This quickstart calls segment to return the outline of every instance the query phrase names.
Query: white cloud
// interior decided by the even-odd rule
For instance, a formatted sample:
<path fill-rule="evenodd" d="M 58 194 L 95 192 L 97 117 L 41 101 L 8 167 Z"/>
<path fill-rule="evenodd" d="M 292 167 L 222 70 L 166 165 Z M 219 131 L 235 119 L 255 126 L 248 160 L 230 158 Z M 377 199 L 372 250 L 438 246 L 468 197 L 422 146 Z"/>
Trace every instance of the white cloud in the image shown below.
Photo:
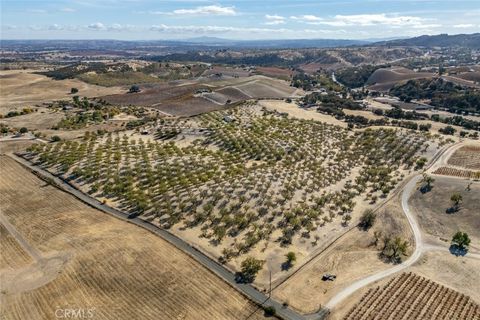
<path fill-rule="evenodd" d="M 103 23 L 99 22 L 95 23 L 94 23 L 87 26 L 87 28 L 95 30 L 105 30 L 107 29 L 105 25 Z"/>
<path fill-rule="evenodd" d="M 414 16 L 410 16 L 388 15 L 384 13 L 379 14 L 371 14 L 349 15 L 337 15 L 332 18 L 326 19 L 312 15 L 292 16 L 291 19 L 312 25 L 326 25 L 334 27 L 362 26 L 360 27 L 383 25 L 393 27 L 412 27 L 421 29 L 424 28 L 436 28 L 442 26 L 438 24 L 427 24 L 424 22 L 432 20 Z"/>
<path fill-rule="evenodd" d="M 272 15 L 266 14 L 265 17 L 267 20 L 268 21 L 263 24 L 268 25 L 277 25 L 284 24 L 285 22 L 285 17 L 277 15 Z"/>
<path fill-rule="evenodd" d="M 322 18 L 312 15 L 303 15 L 299 16 L 291 16 L 290 18 L 294 20 L 299 20 L 303 22 L 314 22 L 323 20 Z"/>
<path fill-rule="evenodd" d="M 47 11 L 43 9 L 28 9 L 27 11 L 30 13 L 38 13 L 42 14 L 47 13 Z"/>
<path fill-rule="evenodd" d="M 3 25 L 2 24 L 1 29 L 6 30 L 14 30 L 18 28 L 16 27 L 18 26 L 14 25 L 6 24 L 8 25 Z"/>
<path fill-rule="evenodd" d="M 187 15 L 193 15 L 206 16 L 210 15 L 227 16 L 233 16 L 237 14 L 233 6 L 229 7 L 225 7 L 218 5 L 210 5 L 208 6 L 202 6 L 191 9 L 176 9 L 171 12 L 155 11 L 150 11 L 151 14 L 172 15 L 178 16 Z"/>
<path fill-rule="evenodd" d="M 48 25 L 48 30 L 63 30 L 63 27 L 57 24 L 53 24 L 49 26 Z"/>
<path fill-rule="evenodd" d="M 72 12 L 76 12 L 76 10 L 72 8 L 67 8 L 69 7 L 60 9 L 60 11 L 65 12 L 71 13 Z"/>
<path fill-rule="evenodd" d="M 454 28 L 472 28 L 476 26 L 473 24 L 456 24 L 458 25 L 453 25 Z"/>

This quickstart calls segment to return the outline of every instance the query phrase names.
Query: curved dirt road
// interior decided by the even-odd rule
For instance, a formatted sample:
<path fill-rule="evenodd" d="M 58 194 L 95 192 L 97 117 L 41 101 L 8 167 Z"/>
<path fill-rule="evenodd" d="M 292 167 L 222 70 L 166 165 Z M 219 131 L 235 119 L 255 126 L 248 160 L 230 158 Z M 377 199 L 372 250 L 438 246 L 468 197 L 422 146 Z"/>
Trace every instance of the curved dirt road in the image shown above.
<path fill-rule="evenodd" d="M 402 208 L 407 218 L 413 232 L 415 241 L 415 249 L 412 255 L 405 261 L 392 268 L 382 271 L 355 282 L 335 295 L 325 306 L 327 309 L 331 309 L 348 296 L 362 287 L 398 272 L 408 267 L 414 263 L 420 258 L 422 251 L 422 238 L 420 229 L 408 205 L 408 199 L 415 188 L 421 176 L 416 176 L 411 179 L 405 187 L 402 196 Z"/>
<path fill-rule="evenodd" d="M 438 250 L 439 248 L 424 244 L 422 240 L 422 233 L 414 215 L 411 211 L 408 202 L 409 198 L 416 188 L 422 176 L 418 175 L 412 178 L 404 187 L 401 199 L 401 205 L 405 215 L 413 232 L 415 249 L 411 256 L 406 260 L 390 269 L 384 270 L 355 282 L 338 293 L 325 305 L 325 308 L 330 310 L 336 306 L 337 304 L 356 291 L 363 287 L 400 271 L 410 266 L 418 260 L 424 251 L 433 250 Z M 427 172 L 440 162 L 445 162 L 452 153 L 461 144 L 456 143 L 439 151 L 434 155 L 430 164 L 426 169 Z M 471 253 L 467 256 L 478 259 L 479 254 L 475 253 Z M 448 247 L 443 249 L 448 251 Z"/>

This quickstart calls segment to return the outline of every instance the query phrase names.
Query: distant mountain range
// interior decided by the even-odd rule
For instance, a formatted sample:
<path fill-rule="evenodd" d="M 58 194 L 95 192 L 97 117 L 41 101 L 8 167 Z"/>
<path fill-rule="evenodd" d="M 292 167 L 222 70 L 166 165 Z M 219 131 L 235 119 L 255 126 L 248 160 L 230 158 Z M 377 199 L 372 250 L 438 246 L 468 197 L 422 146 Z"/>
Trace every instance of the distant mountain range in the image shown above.
<path fill-rule="evenodd" d="M 227 46 L 241 48 L 302 48 L 317 47 L 321 48 L 332 47 L 341 47 L 359 45 L 365 45 L 373 42 L 374 41 L 362 40 L 336 39 L 297 39 L 251 40 L 234 40 L 212 37 L 200 37 L 183 40 L 178 40 L 177 42 L 191 43 L 209 46 Z"/>
<path fill-rule="evenodd" d="M 473 34 L 466 34 L 450 35 L 446 34 L 434 35 L 431 36 L 425 35 L 417 37 L 405 39 L 399 39 L 388 41 L 384 41 L 375 43 L 375 45 L 386 46 L 410 46 L 433 47 L 464 47 L 474 49 L 480 49 L 480 33 L 475 33 Z"/>
<path fill-rule="evenodd" d="M 466 34 L 450 35 L 444 34 L 429 36 L 426 35 L 412 38 L 382 39 L 349 40 L 347 39 L 292 39 L 270 40 L 235 40 L 212 37 L 202 37 L 180 40 L 123 41 L 119 40 L 0 40 L 0 45 L 3 50 L 7 49 L 23 51 L 39 51 L 47 49 L 68 50 L 129 50 L 133 49 L 154 50 L 170 48 L 174 51 L 180 50 L 223 49 L 235 48 L 244 49 L 250 48 L 255 49 L 306 48 L 326 48 L 356 46 L 410 46 L 433 47 L 464 47 L 474 49 L 480 49 L 480 33 Z"/>

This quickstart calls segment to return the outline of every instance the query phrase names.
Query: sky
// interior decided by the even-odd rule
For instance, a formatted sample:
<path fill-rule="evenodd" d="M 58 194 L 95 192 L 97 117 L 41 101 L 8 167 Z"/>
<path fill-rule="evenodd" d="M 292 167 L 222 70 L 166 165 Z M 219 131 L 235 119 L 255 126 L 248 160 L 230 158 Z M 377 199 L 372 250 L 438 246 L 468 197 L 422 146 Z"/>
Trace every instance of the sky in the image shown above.
<path fill-rule="evenodd" d="M 39 0 L 35 1 L 13 0 L 1 0 L 1 39 L 98 39 L 143 40 L 186 39 L 206 36 L 233 39 L 369 39 L 416 36 L 426 34 L 436 34 L 445 33 L 452 34 L 480 32 L 480 0 L 343 0 L 298 0 L 294 1 L 274 0 L 247 0 L 227 1 L 179 0 L 174 1 L 150 0 Z"/>

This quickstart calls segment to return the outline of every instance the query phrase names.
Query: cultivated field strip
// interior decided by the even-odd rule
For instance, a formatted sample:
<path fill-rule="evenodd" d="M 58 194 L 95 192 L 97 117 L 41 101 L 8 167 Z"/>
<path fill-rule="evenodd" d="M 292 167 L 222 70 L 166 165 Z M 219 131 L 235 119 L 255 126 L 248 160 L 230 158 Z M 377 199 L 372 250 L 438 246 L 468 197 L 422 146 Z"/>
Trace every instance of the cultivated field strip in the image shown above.
<path fill-rule="evenodd" d="M 26 265 L 32 262 L 32 258 L 23 249 L 17 242 L 15 239 L 1 223 L 0 226 L 0 270 L 7 268 L 15 269 Z"/>
<path fill-rule="evenodd" d="M 440 167 L 433 172 L 433 174 L 451 176 L 464 178 L 471 179 L 480 179 L 480 171 L 475 171 L 465 170 L 449 167 Z"/>
<path fill-rule="evenodd" d="M 449 320 L 453 319 L 472 320 L 476 320 L 480 319 L 480 306 L 469 297 L 432 281 L 412 273 L 404 273 L 394 278 L 393 278 L 383 287 L 378 286 L 369 290 L 349 312 L 344 319 L 347 320 L 363 320 L 372 319 L 381 320 L 386 319 L 405 320 L 414 319 Z"/>
<path fill-rule="evenodd" d="M 70 254 L 70 259 L 54 280 L 38 288 L 17 292 L 12 288 L 2 288 L 2 314 L 5 319 L 54 319 L 56 308 L 94 308 L 96 319 L 244 319 L 257 308 L 239 293 L 192 259 L 158 237 L 140 228 L 118 220 L 83 204 L 72 197 L 41 181 L 10 158 L 1 156 L 2 173 L 0 184 L 3 212 L 29 243 L 44 253 L 58 252 Z M 258 319 L 264 313 L 258 312 L 251 318 Z"/>
<path fill-rule="evenodd" d="M 447 163 L 451 165 L 463 167 L 469 169 L 476 170 L 480 170 L 480 146 L 466 145 L 456 150 L 450 158 L 449 158 Z"/>

